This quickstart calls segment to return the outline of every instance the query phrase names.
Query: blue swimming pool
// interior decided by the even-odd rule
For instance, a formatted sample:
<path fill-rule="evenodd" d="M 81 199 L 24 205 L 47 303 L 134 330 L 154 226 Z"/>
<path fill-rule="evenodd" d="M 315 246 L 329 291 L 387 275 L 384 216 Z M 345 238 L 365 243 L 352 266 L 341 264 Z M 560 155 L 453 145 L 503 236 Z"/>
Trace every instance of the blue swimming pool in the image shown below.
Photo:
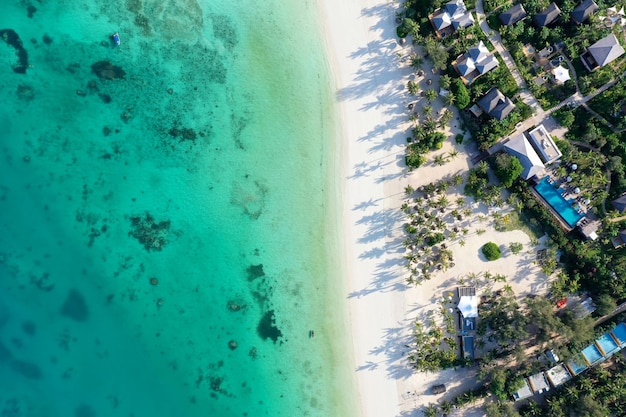
<path fill-rule="evenodd" d="M 588 366 L 584 358 L 581 354 L 578 354 L 572 359 L 568 362 L 567 363 L 567 367 L 570 372 L 573 376 L 577 375 L 583 371 L 588 368 Z"/>
<path fill-rule="evenodd" d="M 614 336 L 622 347 L 626 344 L 626 324 L 622 323 L 621 323 L 615 327 L 612 331 L 613 336 Z"/>
<path fill-rule="evenodd" d="M 595 340 L 600 349 L 602 354 L 606 357 L 608 357 L 619 350 L 620 348 L 616 342 L 613 339 L 608 332 L 604 334 L 599 338 Z"/>
<path fill-rule="evenodd" d="M 592 344 L 582 350 L 582 353 L 590 365 L 592 365 L 599 361 L 603 359 L 603 356 L 595 345 L 596 344 Z"/>
<path fill-rule="evenodd" d="M 580 219 L 584 217 L 585 214 L 580 214 L 572 208 L 572 206 L 559 192 L 553 185 L 548 182 L 548 177 L 546 177 L 540 182 L 534 188 L 542 197 L 560 216 L 570 227 L 574 227 Z"/>

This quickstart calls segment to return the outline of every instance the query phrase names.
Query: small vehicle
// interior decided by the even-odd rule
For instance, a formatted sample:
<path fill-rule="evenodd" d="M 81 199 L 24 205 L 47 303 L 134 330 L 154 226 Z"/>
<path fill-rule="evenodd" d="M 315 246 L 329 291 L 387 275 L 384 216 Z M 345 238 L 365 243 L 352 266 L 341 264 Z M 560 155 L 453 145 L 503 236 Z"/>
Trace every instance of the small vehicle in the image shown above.
<path fill-rule="evenodd" d="M 443 384 L 439 384 L 438 385 L 434 385 L 431 389 L 433 394 L 438 395 L 436 394 L 441 394 L 445 392 L 446 392 L 446 386 Z"/>

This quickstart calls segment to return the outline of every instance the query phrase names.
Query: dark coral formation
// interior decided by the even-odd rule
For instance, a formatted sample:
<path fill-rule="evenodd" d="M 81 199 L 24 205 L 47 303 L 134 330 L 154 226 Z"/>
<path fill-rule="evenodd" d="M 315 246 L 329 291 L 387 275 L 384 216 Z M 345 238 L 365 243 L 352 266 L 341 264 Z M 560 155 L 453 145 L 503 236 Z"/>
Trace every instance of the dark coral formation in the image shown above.
<path fill-rule="evenodd" d="M 74 416 L 77 417 L 96 417 L 96 413 L 94 409 L 90 406 L 85 404 L 80 404 L 74 411 Z"/>
<path fill-rule="evenodd" d="M 91 66 L 92 72 L 100 78 L 100 79 L 105 80 L 124 79 L 126 74 L 126 73 L 121 67 L 114 65 L 107 60 L 103 60 L 95 63 Z"/>
<path fill-rule="evenodd" d="M 24 84 L 19 84 L 17 88 L 17 95 L 20 100 L 29 101 L 33 100 L 35 96 L 35 94 L 34 90 L 31 86 Z"/>
<path fill-rule="evenodd" d="M 241 311 L 241 310 L 246 308 L 247 307 L 245 304 L 241 304 L 232 300 L 229 300 L 227 305 L 229 311 L 234 312 Z"/>
<path fill-rule="evenodd" d="M 22 323 L 22 329 L 24 333 L 31 336 L 35 334 L 36 330 L 36 325 L 34 322 L 30 321 L 27 320 Z"/>
<path fill-rule="evenodd" d="M 228 343 L 229 348 L 230 350 L 234 350 L 237 349 L 238 345 L 238 343 L 234 340 L 230 340 Z"/>
<path fill-rule="evenodd" d="M 31 362 L 24 361 L 18 360 L 11 360 L 11 367 L 13 371 L 28 379 L 40 379 L 42 376 L 42 372 L 39 366 Z"/>
<path fill-rule="evenodd" d="M 257 332 L 263 340 L 270 339 L 275 342 L 282 336 L 282 332 L 275 326 L 274 310 L 269 310 L 261 318 L 257 327 Z"/>
<path fill-rule="evenodd" d="M 102 93 L 99 93 L 98 95 L 103 102 L 103 103 L 108 104 L 112 101 L 112 99 L 110 95 Z"/>
<path fill-rule="evenodd" d="M 189 128 L 178 128 L 175 126 L 168 131 L 169 135 L 176 138 L 180 137 L 181 141 L 186 140 L 194 141 L 197 137 L 196 133 L 193 129 Z"/>
<path fill-rule="evenodd" d="M 73 289 L 70 290 L 66 299 L 61 308 L 61 314 L 76 321 L 82 322 L 87 320 L 89 315 L 89 311 L 84 297 L 78 290 Z"/>
<path fill-rule="evenodd" d="M 32 18 L 36 12 L 37 10 L 37 8 L 36 7 L 32 5 L 28 5 L 27 8 L 27 16 L 30 18 Z"/>
<path fill-rule="evenodd" d="M 248 280 L 248 281 L 252 281 L 256 279 L 257 278 L 265 276 L 262 263 L 257 265 L 251 265 L 247 268 Z"/>
<path fill-rule="evenodd" d="M 142 246 L 148 251 L 160 251 L 168 243 L 167 238 L 171 224 L 172 223 L 168 220 L 157 222 L 151 214 L 147 213 L 143 216 L 134 216 L 130 218 L 132 230 L 128 234 L 137 239 Z"/>
<path fill-rule="evenodd" d="M 53 40 L 48 34 L 44 34 L 42 37 L 42 42 L 43 40 L 44 44 L 48 45 L 52 44 Z"/>
<path fill-rule="evenodd" d="M 7 44 L 11 46 L 15 49 L 18 56 L 19 64 L 12 67 L 13 71 L 16 73 L 26 74 L 26 70 L 29 66 L 28 61 L 28 54 L 26 50 L 23 46 L 23 44 L 17 33 L 11 29 L 0 29 L 0 36 Z"/>
<path fill-rule="evenodd" d="M 215 15 L 211 16 L 214 36 L 222 41 L 223 45 L 230 51 L 236 46 L 238 42 L 237 38 L 237 34 L 235 25 L 231 19 L 225 15 Z"/>

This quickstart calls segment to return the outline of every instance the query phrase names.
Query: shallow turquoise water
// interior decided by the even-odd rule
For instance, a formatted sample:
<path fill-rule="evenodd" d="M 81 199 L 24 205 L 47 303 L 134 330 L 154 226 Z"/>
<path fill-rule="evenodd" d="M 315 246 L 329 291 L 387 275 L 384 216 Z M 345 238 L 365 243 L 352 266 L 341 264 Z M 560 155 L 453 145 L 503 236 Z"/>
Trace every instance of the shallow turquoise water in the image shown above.
<path fill-rule="evenodd" d="M 0 407 L 4 415 L 43 416 L 183 415 L 240 416 L 350 416 L 356 404 L 340 256 L 335 184 L 336 124 L 326 63 L 319 38 L 314 5 L 287 0 L 232 3 L 220 0 L 128 2 L 33 2 L 37 9 L 29 18 L 25 2 L 11 1 L 0 17 L 0 29 L 14 29 L 29 55 L 25 75 L 13 71 L 19 60 L 14 48 L 0 40 L 0 213 L 0 374 Z M 118 30 L 123 45 L 115 49 L 108 36 Z"/>

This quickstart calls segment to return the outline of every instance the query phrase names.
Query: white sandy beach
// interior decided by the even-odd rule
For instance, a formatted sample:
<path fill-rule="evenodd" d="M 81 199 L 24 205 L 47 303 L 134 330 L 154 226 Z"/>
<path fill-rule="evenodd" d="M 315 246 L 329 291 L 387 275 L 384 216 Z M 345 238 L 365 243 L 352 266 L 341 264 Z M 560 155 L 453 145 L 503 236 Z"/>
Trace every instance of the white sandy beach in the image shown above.
<path fill-rule="evenodd" d="M 436 155 L 458 150 L 460 155 L 443 166 L 436 166 L 430 162 L 409 174 L 404 163 L 406 139 L 411 129 L 407 108 L 410 99 L 405 87 L 413 72 L 404 57 L 413 51 L 412 45 L 400 46 L 395 35 L 397 2 L 385 0 L 319 0 L 322 22 L 342 119 L 343 218 L 345 250 L 349 277 L 349 299 L 355 363 L 363 417 L 396 416 L 422 416 L 426 405 L 450 398 L 476 385 L 474 369 L 449 370 L 428 374 L 413 372 L 405 359 L 406 345 L 412 343 L 411 331 L 414 320 L 426 317 L 429 311 L 439 308 L 438 301 L 444 293 L 456 289 L 459 279 L 472 272 L 478 275 L 486 270 L 506 275 L 517 296 L 530 292 L 539 293 L 546 291 L 548 280 L 534 263 L 534 250 L 527 235 L 520 231 L 496 232 L 486 219 L 483 223 L 469 218 L 466 225 L 470 231 L 465 246 L 453 243 L 450 248 L 454 253 L 455 266 L 419 286 L 408 286 L 405 280 L 407 276 L 403 225 L 406 220 L 400 208 L 405 198 L 404 189 L 409 184 L 415 188 L 457 173 L 467 174 L 470 157 L 478 152 L 472 145 L 457 145 L 452 138 L 460 132 L 456 116 L 446 130 L 448 137 L 442 150 L 427 155 L 430 160 Z M 478 254 L 481 246 L 492 239 L 504 246 L 511 242 L 522 242 L 525 248 L 519 255 L 506 254 L 498 261 L 487 264 Z M 432 395 L 429 388 L 436 383 L 445 383 L 449 391 L 443 395 Z M 480 409 L 465 408 L 452 414 L 465 416 L 484 415 Z M 447 192 L 450 202 L 463 195 L 460 185 Z M 488 208 L 471 203 L 472 212 L 487 214 Z M 439 98 L 433 105 L 436 114 L 443 104 Z"/>

